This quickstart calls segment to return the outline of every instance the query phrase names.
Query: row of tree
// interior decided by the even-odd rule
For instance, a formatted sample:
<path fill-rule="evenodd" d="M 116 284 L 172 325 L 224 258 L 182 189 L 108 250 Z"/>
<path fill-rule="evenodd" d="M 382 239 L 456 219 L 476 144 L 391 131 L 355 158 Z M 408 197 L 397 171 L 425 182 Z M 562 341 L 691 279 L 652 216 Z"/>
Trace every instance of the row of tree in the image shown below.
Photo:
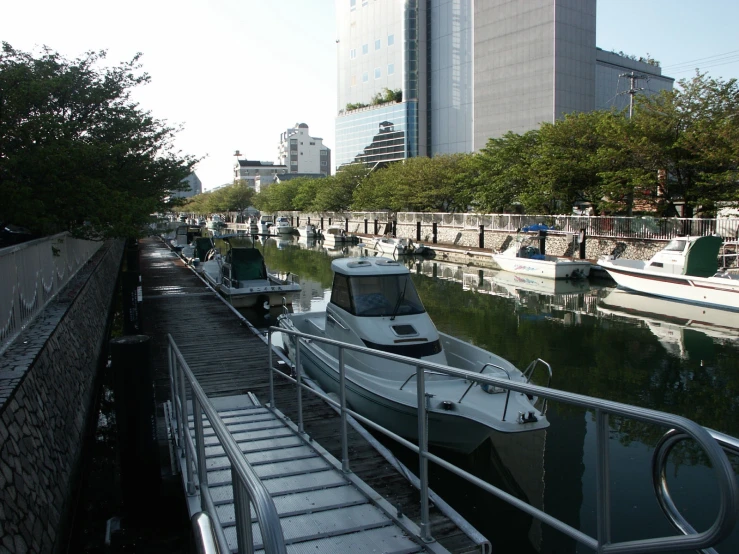
<path fill-rule="evenodd" d="M 166 201 L 172 192 L 184 189 L 182 182 L 198 160 L 175 151 L 173 142 L 178 130 L 155 118 L 131 100 L 131 89 L 149 82 L 149 76 L 142 71 L 138 56 L 129 62 L 104 68 L 105 52 L 89 52 L 74 60 L 68 60 L 46 48 L 37 56 L 14 49 L 3 41 L 0 56 L 0 199 L 0 231 L 17 226 L 37 235 L 45 235 L 67 230 L 83 236 L 99 238 L 110 236 L 137 236 L 150 220 L 150 214 L 168 209 Z"/>
<path fill-rule="evenodd" d="M 633 117 L 612 110 L 573 114 L 523 134 L 509 133 L 498 139 L 490 139 L 481 152 L 409 159 L 374 171 L 360 165 L 344 166 L 334 176 L 323 179 L 295 179 L 268 187 L 253 198 L 255 206 L 265 211 L 294 210 L 317 212 L 350 210 L 433 211 L 455 211 L 553 213 L 567 212 L 575 202 L 590 202 L 597 212 L 629 214 L 637 211 L 676 215 L 676 205 L 684 204 L 688 217 L 696 210 L 711 213 L 719 202 L 739 200 L 737 167 L 739 159 L 739 91 L 736 80 L 723 81 L 698 74 L 693 79 L 681 81 L 678 89 L 651 96 L 639 95 Z"/>

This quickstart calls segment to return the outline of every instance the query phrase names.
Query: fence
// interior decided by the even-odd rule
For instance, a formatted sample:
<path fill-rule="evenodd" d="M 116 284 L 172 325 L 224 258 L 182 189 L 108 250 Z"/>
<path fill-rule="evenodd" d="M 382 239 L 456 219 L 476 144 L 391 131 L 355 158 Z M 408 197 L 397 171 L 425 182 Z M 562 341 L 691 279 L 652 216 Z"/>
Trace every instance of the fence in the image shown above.
<path fill-rule="evenodd" d="M 0 354 L 4 351 L 15 338 L 41 311 L 49 302 L 91 257 L 100 247 L 102 243 L 74 238 L 63 233 L 17 245 L 0 249 Z"/>

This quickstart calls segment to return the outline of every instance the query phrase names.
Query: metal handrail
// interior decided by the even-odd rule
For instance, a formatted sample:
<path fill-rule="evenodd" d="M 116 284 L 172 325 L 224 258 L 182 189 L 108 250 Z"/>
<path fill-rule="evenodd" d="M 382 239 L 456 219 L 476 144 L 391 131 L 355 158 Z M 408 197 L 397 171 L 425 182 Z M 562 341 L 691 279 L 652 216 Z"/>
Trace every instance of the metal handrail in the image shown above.
<path fill-rule="evenodd" d="M 695 530 L 681 514 L 672 499 L 667 482 L 667 462 L 671 451 L 678 443 L 692 438 L 683 432 L 672 428 L 664 435 L 657 444 L 652 459 L 652 470 L 653 484 L 658 502 L 663 512 L 675 529 L 686 535 L 696 534 Z M 726 453 L 739 456 L 739 439 L 710 429 L 706 429 Z M 717 554 L 716 549 L 708 548 L 700 551 L 706 554 Z"/>
<path fill-rule="evenodd" d="M 180 455 L 185 457 L 187 476 L 188 494 L 194 494 L 195 490 L 192 469 L 196 464 L 201 496 L 201 509 L 207 512 L 213 509 L 208 487 L 204 450 L 204 440 L 201 413 L 207 417 L 230 463 L 233 482 L 235 517 L 239 552 L 252 553 L 254 547 L 251 532 L 250 502 L 255 507 L 257 521 L 260 528 L 265 552 L 269 554 L 286 554 L 285 542 L 279 516 L 272 497 L 242 452 L 196 379 L 170 334 L 168 336 L 170 372 L 174 404 L 178 425 Z M 186 381 L 190 386 L 196 435 L 194 446 L 190 433 L 186 429 L 188 417 Z M 216 532 L 222 552 L 230 551 L 221 530 L 217 524 Z"/>
<path fill-rule="evenodd" d="M 206 512 L 198 512 L 192 516 L 191 521 L 193 527 L 195 548 L 198 554 L 222 554 L 214 530 L 212 519 Z"/>
<path fill-rule="evenodd" d="M 514 506 L 586 546 L 600 553 L 629 553 L 672 552 L 680 550 L 699 550 L 718 543 L 730 534 L 737 520 L 739 504 L 739 493 L 732 466 L 721 447 L 708 430 L 689 419 L 672 414 L 520 382 L 511 381 L 395 354 L 384 352 L 279 327 L 269 327 L 268 332 L 271 407 L 275 407 L 273 373 L 296 382 L 272 366 L 272 334 L 276 332 L 292 336 L 297 343 L 302 339 L 333 345 L 339 349 L 339 371 L 341 384 L 345 383 L 344 349 L 416 366 L 418 404 L 419 445 L 414 444 L 345 407 L 345 388 L 340 389 L 340 405 L 297 381 L 299 390 L 308 390 L 339 407 L 344 418 L 347 413 L 419 454 L 421 489 L 421 527 L 423 540 L 433 540 L 428 533 L 429 528 L 428 474 L 425 466 L 430 461 Z M 428 397 L 425 391 L 425 375 L 428 370 L 501 387 L 526 394 L 566 403 L 596 411 L 597 537 L 592 537 L 444 460 L 428 451 L 427 439 Z M 719 508 L 716 519 L 707 531 L 679 536 L 670 536 L 613 543 L 611 539 L 611 529 L 609 453 L 609 432 L 608 419 L 610 414 L 630 418 L 638 421 L 675 428 L 696 441 L 704 450 L 718 482 L 719 496 Z M 296 349 L 296 376 L 300 375 L 299 345 Z"/>

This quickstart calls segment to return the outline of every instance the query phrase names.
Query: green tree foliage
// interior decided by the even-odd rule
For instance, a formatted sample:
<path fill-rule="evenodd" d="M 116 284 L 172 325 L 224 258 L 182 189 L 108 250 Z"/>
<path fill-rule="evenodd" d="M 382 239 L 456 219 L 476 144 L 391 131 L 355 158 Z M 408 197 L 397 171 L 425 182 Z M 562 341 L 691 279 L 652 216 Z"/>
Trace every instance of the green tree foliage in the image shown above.
<path fill-rule="evenodd" d="M 25 227 L 37 234 L 48 234 L 65 230 L 87 237 L 136 236 L 152 214 L 165 209 L 165 199 L 174 191 L 183 190 L 182 180 L 191 172 L 196 160 L 175 151 L 172 143 L 177 131 L 141 109 L 130 98 L 130 89 L 149 82 L 149 75 L 140 72 L 139 57 L 114 67 L 100 68 L 106 52 L 88 52 L 78 59 L 68 60 L 46 48 L 36 57 L 3 43 L 0 55 L 0 197 L 0 228 L 10 223 Z"/>

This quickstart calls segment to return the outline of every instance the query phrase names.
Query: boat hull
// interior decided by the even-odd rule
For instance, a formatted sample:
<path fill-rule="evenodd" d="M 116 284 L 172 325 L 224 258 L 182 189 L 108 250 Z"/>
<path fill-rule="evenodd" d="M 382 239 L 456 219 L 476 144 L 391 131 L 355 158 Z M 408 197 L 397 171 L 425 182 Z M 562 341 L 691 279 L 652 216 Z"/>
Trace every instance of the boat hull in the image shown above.
<path fill-rule="evenodd" d="M 431 395 L 428 430 L 429 443 L 464 453 L 470 453 L 494 432 L 515 433 L 540 430 L 548 426 L 546 418 L 537 411 L 538 421 L 530 423 L 517 423 L 519 412 L 531 411 L 531 404 L 523 394 L 512 392 L 506 404 L 506 393 L 487 394 L 478 386 L 470 387 L 471 382 L 458 378 L 427 375 L 426 392 Z M 345 369 L 347 402 L 352 409 L 378 424 L 410 440 L 418 440 L 417 396 L 414 365 L 397 363 L 374 357 L 370 361 L 365 357 L 354 367 L 352 359 L 353 353 L 345 351 Z M 319 341 L 300 341 L 300 365 L 307 375 L 316 381 L 325 391 L 339 394 L 340 380 L 338 354 L 335 347 L 329 346 L 322 347 Z M 466 369 L 462 364 L 471 359 L 478 370 L 495 355 L 441 333 L 441 339 L 451 366 Z M 301 314 L 280 319 L 280 326 L 318 336 L 326 336 L 319 323 L 314 323 L 317 316 Z M 291 358 L 295 361 L 295 343 L 287 337 L 285 341 Z M 508 364 L 511 374 L 515 369 L 511 364 L 495 356 L 496 367 Z M 380 376 L 383 370 L 396 376 L 392 379 Z M 372 374 L 372 366 L 381 370 Z M 368 371 L 357 369 L 363 365 Z"/>
<path fill-rule="evenodd" d="M 501 254 L 493 254 L 494 261 L 499 265 L 501 269 L 508 272 L 541 277 L 552 279 L 561 279 L 584 278 L 589 277 L 591 266 L 591 262 L 584 260 L 579 260 L 559 259 L 555 261 L 506 256 Z"/>
<path fill-rule="evenodd" d="M 651 271 L 645 270 L 635 266 L 615 261 L 601 260 L 600 264 L 609 274 L 620 287 L 646 294 L 679 301 L 733 310 L 739 310 L 739 280 L 719 277 L 697 277 Z"/>

